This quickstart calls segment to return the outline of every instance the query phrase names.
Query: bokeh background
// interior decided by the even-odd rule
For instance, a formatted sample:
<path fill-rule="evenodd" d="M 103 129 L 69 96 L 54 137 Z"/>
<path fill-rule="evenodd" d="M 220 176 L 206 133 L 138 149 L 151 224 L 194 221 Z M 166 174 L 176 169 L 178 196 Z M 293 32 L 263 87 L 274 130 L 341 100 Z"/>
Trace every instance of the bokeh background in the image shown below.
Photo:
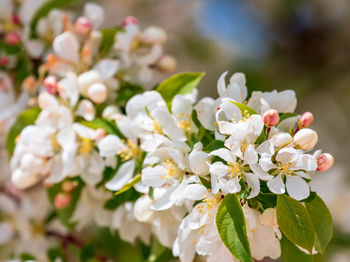
<path fill-rule="evenodd" d="M 217 97 L 216 82 L 222 72 L 245 72 L 249 91 L 260 90 L 265 91 L 291 89 L 295 90 L 298 98 L 297 112 L 302 113 L 308 110 L 314 114 L 315 120 L 313 127 L 319 134 L 319 147 L 334 155 L 336 160 L 335 167 L 330 171 L 317 176 L 312 186 L 322 197 L 328 205 L 333 215 L 335 235 L 326 252 L 325 261 L 338 262 L 350 262 L 350 174 L 349 170 L 350 158 L 350 118 L 350 0 L 344 0 L 172 0 L 94 0 L 106 9 L 106 27 L 120 24 L 126 16 L 133 15 L 139 19 L 141 26 L 155 25 L 164 28 L 168 33 L 168 41 L 165 52 L 174 55 L 178 62 L 177 71 L 205 71 L 206 75 L 199 87 L 199 95 Z M 80 9 L 87 0 L 79 0 L 72 8 Z M 134 261 L 131 256 L 124 261 Z"/>
<path fill-rule="evenodd" d="M 330 171 L 317 176 L 313 185 L 329 206 L 334 218 L 335 230 L 334 239 L 326 252 L 326 261 L 337 262 L 350 262 L 350 176 L 349 172 L 350 124 L 350 1 L 344 0 L 223 0 L 103 0 L 99 1 L 107 10 L 107 26 L 121 22 L 126 15 L 134 15 L 140 20 L 142 25 L 155 25 L 163 27 L 168 33 L 169 39 L 165 50 L 176 57 L 178 61 L 177 71 L 205 71 L 206 75 L 200 85 L 200 96 L 216 96 L 216 82 L 220 74 L 227 70 L 231 73 L 239 71 L 247 75 L 247 85 L 250 92 L 257 89 L 266 91 L 275 90 L 292 89 L 296 91 L 298 99 L 297 112 L 312 111 L 315 117 L 313 128 L 319 132 L 319 146 L 336 157 L 335 167 Z"/>

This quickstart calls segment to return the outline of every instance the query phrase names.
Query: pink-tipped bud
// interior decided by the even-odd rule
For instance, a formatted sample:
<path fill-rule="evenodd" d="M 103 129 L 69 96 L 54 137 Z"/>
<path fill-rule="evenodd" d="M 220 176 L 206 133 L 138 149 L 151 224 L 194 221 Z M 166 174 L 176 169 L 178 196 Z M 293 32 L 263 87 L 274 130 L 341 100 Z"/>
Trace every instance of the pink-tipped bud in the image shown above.
<path fill-rule="evenodd" d="M 95 137 L 94 139 L 96 143 L 97 145 L 99 141 L 107 135 L 106 131 L 104 129 L 100 128 L 96 129 Z"/>
<path fill-rule="evenodd" d="M 136 19 L 134 16 L 128 16 L 123 20 L 122 25 L 124 27 L 125 27 L 129 25 L 137 25 L 138 23 L 137 17 Z"/>
<path fill-rule="evenodd" d="M 13 24 L 19 25 L 20 23 L 20 19 L 18 15 L 17 14 L 13 14 L 11 18 Z"/>
<path fill-rule="evenodd" d="M 106 100 L 108 91 L 106 87 L 106 86 L 101 83 L 96 83 L 89 87 L 88 92 L 88 97 L 95 103 L 102 103 Z"/>
<path fill-rule="evenodd" d="M 317 162 L 318 166 L 317 170 L 321 172 L 324 172 L 330 169 L 334 164 L 334 158 L 331 154 L 327 153 L 323 153 L 318 157 Z"/>
<path fill-rule="evenodd" d="M 92 24 L 90 20 L 86 17 L 79 17 L 75 22 L 75 30 L 78 34 L 85 35 L 89 33 L 92 29 Z"/>
<path fill-rule="evenodd" d="M 70 193 L 73 192 L 76 187 L 76 182 L 72 181 L 64 181 L 62 184 L 62 191 L 66 193 Z"/>
<path fill-rule="evenodd" d="M 299 129 L 309 127 L 313 122 L 314 118 L 312 113 L 310 112 L 306 112 L 299 118 L 298 123 L 298 125 Z"/>
<path fill-rule="evenodd" d="M 56 92 L 57 86 L 58 81 L 57 83 L 57 78 L 54 76 L 49 76 L 44 79 L 44 85 L 48 93 L 53 94 L 57 93 Z"/>
<path fill-rule="evenodd" d="M 21 38 L 18 32 L 13 32 L 15 31 L 7 33 L 6 38 L 6 42 L 10 45 L 16 45 L 20 43 L 21 39 Z"/>
<path fill-rule="evenodd" d="M 279 122 L 280 117 L 279 116 L 278 111 L 274 109 L 270 109 L 264 113 L 263 118 L 264 123 L 267 127 L 271 127 L 277 125 Z"/>
<path fill-rule="evenodd" d="M 60 193 L 56 195 L 54 201 L 54 206 L 58 209 L 62 209 L 66 207 L 70 204 L 71 198 L 72 197 L 68 194 L 64 193 Z"/>
<path fill-rule="evenodd" d="M 0 66 L 6 67 L 7 66 L 9 62 L 9 58 L 7 56 L 4 56 L 0 57 Z"/>
<path fill-rule="evenodd" d="M 34 93 L 36 90 L 37 86 L 36 82 L 36 78 L 34 76 L 30 75 L 31 76 L 28 76 L 23 80 L 22 85 L 22 89 L 25 91 L 29 93 Z"/>
<path fill-rule="evenodd" d="M 173 56 L 167 55 L 163 55 L 158 61 L 156 65 L 157 68 L 161 71 L 165 73 L 169 73 L 173 72 L 176 68 L 177 64 L 176 60 Z"/>
<path fill-rule="evenodd" d="M 294 136 L 293 140 L 296 147 L 301 149 L 304 150 L 309 150 L 313 148 L 316 144 L 318 140 L 318 136 L 316 132 L 313 130 L 308 128 L 304 128 L 300 130 L 294 135 Z"/>

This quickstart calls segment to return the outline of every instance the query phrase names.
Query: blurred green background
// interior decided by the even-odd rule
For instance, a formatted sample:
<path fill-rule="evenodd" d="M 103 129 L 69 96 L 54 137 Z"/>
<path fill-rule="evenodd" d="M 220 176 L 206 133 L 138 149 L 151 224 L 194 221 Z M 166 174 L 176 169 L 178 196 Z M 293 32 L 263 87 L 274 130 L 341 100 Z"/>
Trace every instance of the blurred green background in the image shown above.
<path fill-rule="evenodd" d="M 175 56 L 178 61 L 177 71 L 206 71 L 206 76 L 200 85 L 200 96 L 217 96 L 216 82 L 221 73 L 227 70 L 231 73 L 239 71 L 246 73 L 248 91 L 259 90 L 265 91 L 291 89 L 296 91 L 298 99 L 297 112 L 312 111 L 315 117 L 313 127 L 319 135 L 318 147 L 334 155 L 336 159 L 336 165 L 331 171 L 316 176 L 313 186 L 328 204 L 333 214 L 335 226 L 335 237 L 327 252 L 326 261 L 339 262 L 350 262 L 350 175 L 348 170 L 350 141 L 349 135 L 350 125 L 349 117 L 350 109 L 350 1 L 346 0 L 263 0 L 126 0 L 95 0 L 106 9 L 106 26 L 119 25 L 125 16 L 132 15 L 138 18 L 142 27 L 154 25 L 164 28 L 168 33 L 169 40 L 166 46 L 166 52 Z"/>

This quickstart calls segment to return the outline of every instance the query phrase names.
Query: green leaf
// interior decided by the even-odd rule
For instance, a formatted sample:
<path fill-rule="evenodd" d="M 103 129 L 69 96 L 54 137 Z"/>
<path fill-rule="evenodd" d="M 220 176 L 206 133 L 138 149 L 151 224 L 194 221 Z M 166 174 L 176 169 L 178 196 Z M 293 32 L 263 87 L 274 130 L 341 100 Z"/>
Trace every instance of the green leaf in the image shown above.
<path fill-rule="evenodd" d="M 152 240 L 151 252 L 146 262 L 162 262 L 171 261 L 172 257 L 172 253 L 170 249 L 166 247 L 165 247 L 159 242 L 157 238 L 154 237 Z"/>
<path fill-rule="evenodd" d="M 270 193 L 266 193 L 260 192 L 260 193 L 255 199 L 261 203 L 263 208 L 263 209 L 272 208 L 276 207 L 276 203 L 277 199 L 276 194 Z"/>
<path fill-rule="evenodd" d="M 114 134 L 121 138 L 124 138 L 123 134 L 120 131 L 116 124 L 109 120 L 101 118 L 95 118 L 94 120 L 90 121 L 86 121 L 84 120 L 79 123 L 93 129 L 101 128 L 105 130 L 108 134 Z"/>
<path fill-rule="evenodd" d="M 225 147 L 224 145 L 224 141 L 220 140 L 214 140 L 212 141 L 208 144 L 208 145 L 203 148 L 203 151 L 210 152 L 211 152 L 220 148 L 224 148 Z"/>
<path fill-rule="evenodd" d="M 312 262 L 312 256 L 307 254 L 302 251 L 291 242 L 288 239 L 284 234 L 281 240 L 280 239 L 281 251 L 281 257 L 283 262 L 296 262 L 294 261 L 303 262 Z"/>
<path fill-rule="evenodd" d="M 56 211 L 58 218 L 62 224 L 66 226 L 67 228 L 72 229 L 74 225 L 75 224 L 71 222 L 71 218 L 73 214 L 80 197 L 81 192 L 84 186 L 84 182 L 79 178 L 74 178 L 70 180 L 77 182 L 77 185 L 74 190 L 71 194 L 71 199 L 70 204 L 66 207 L 62 209 L 56 209 Z M 62 183 L 57 183 L 47 189 L 48 197 L 53 205 L 55 197 L 58 193 L 62 192 Z"/>
<path fill-rule="evenodd" d="M 242 208 L 236 196 L 232 194 L 225 196 L 218 209 L 216 216 L 216 223 L 219 234 L 224 243 L 233 255 L 238 259 L 243 262 L 249 262 L 253 261 L 252 258 L 247 235 L 245 220 Z"/>
<path fill-rule="evenodd" d="M 91 243 L 87 245 L 81 250 L 80 257 L 80 261 L 83 262 L 87 262 L 94 258 L 95 254 L 95 247 L 93 243 Z"/>
<path fill-rule="evenodd" d="M 127 82 L 123 82 L 120 87 L 118 91 L 117 96 L 115 101 L 117 105 L 120 105 L 125 106 L 129 99 L 137 94 L 144 92 L 144 88 L 141 86 L 137 85 Z"/>
<path fill-rule="evenodd" d="M 66 261 L 65 257 L 64 252 L 61 246 L 57 246 L 59 247 L 55 247 L 48 250 L 48 257 L 50 262 L 54 262 L 59 261 L 66 262 Z"/>
<path fill-rule="evenodd" d="M 123 30 L 121 27 L 116 27 L 112 28 L 108 28 L 102 29 L 100 31 L 102 34 L 102 38 L 101 43 L 99 49 L 100 55 L 103 56 L 107 55 L 111 48 L 112 48 L 115 41 L 115 37 L 116 33 Z"/>
<path fill-rule="evenodd" d="M 57 8 L 61 8 L 67 6 L 67 5 L 72 3 L 77 0 L 49 0 L 40 6 L 40 7 L 35 13 L 32 18 L 30 22 L 30 36 L 31 38 L 35 38 L 37 37 L 36 28 L 38 23 L 40 19 L 48 15 L 51 10 Z"/>
<path fill-rule="evenodd" d="M 315 239 L 315 233 L 311 219 L 306 209 L 303 204 L 296 200 L 286 195 L 278 195 L 277 200 L 277 218 L 279 226 L 284 235 L 291 241 L 298 246 L 302 247 L 311 252 L 314 245 Z"/>
<path fill-rule="evenodd" d="M 333 226 L 332 217 L 327 207 L 320 197 L 316 196 L 311 202 L 305 202 L 306 208 L 311 218 L 316 234 L 315 249 L 322 254 L 323 254 L 328 244 L 331 240 L 333 236 Z"/>
<path fill-rule="evenodd" d="M 6 142 L 6 147 L 9 157 L 12 155 L 15 147 L 15 142 L 16 138 L 26 126 L 33 124 L 37 118 L 40 112 L 40 108 L 33 107 L 23 112 L 18 115 L 17 119 L 10 129 L 7 135 Z"/>
<path fill-rule="evenodd" d="M 27 253 L 22 253 L 20 256 L 20 257 L 23 262 L 28 261 L 34 261 L 38 260 L 32 255 Z"/>
<path fill-rule="evenodd" d="M 184 94 L 191 93 L 196 87 L 204 75 L 204 73 L 192 72 L 184 72 L 172 76 L 161 83 L 156 87 L 156 91 L 160 93 L 170 108 L 171 103 L 174 97 L 178 94 Z"/>
<path fill-rule="evenodd" d="M 280 121 L 278 122 L 281 122 L 286 119 L 289 118 L 297 116 L 297 113 L 282 113 L 284 114 L 280 114 Z"/>
<path fill-rule="evenodd" d="M 249 115 L 253 115 L 258 113 L 257 112 L 251 108 L 244 104 L 235 102 L 236 101 L 230 101 L 234 104 L 241 110 L 243 116 L 245 116 L 249 114 Z"/>
<path fill-rule="evenodd" d="M 114 210 L 122 204 L 126 202 L 133 201 L 137 200 L 140 196 L 140 195 L 135 189 L 131 188 L 131 189 L 123 193 L 122 193 L 116 197 L 114 197 L 106 201 L 104 205 L 104 208 L 108 210 Z"/>
<path fill-rule="evenodd" d="M 136 175 L 132 180 L 131 180 L 123 186 L 120 190 L 115 193 L 116 196 L 121 194 L 122 193 L 127 191 L 131 188 L 136 184 L 141 181 L 141 174 Z"/>

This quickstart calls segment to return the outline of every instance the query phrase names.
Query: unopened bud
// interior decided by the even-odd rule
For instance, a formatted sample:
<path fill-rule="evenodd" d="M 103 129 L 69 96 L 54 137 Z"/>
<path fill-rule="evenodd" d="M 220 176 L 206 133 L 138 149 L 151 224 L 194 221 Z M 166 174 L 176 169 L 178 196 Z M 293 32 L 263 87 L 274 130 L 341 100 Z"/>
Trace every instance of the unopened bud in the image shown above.
<path fill-rule="evenodd" d="M 13 24 L 19 25 L 20 23 L 20 19 L 18 15 L 17 14 L 13 14 L 11 18 Z"/>
<path fill-rule="evenodd" d="M 276 213 L 276 209 L 274 208 L 269 208 L 265 210 L 264 211 L 259 217 L 259 220 L 261 224 L 265 226 L 276 227 L 278 226 Z"/>
<path fill-rule="evenodd" d="M 79 90 L 82 95 L 86 96 L 91 85 L 92 85 L 99 82 L 100 80 L 100 76 L 98 72 L 94 70 L 90 70 L 81 74 L 78 76 L 78 80 Z"/>
<path fill-rule="evenodd" d="M 79 34 L 84 35 L 88 34 L 91 30 L 92 28 L 92 24 L 90 20 L 86 17 L 79 17 L 75 22 L 75 31 Z"/>
<path fill-rule="evenodd" d="M 76 182 L 74 181 L 64 181 L 62 184 L 62 191 L 66 193 L 70 193 L 73 192 L 76 187 Z"/>
<path fill-rule="evenodd" d="M 175 70 L 177 65 L 176 60 L 173 56 L 167 55 L 163 55 L 158 61 L 156 65 L 157 68 L 161 71 L 165 73 L 169 73 L 174 71 Z"/>
<path fill-rule="evenodd" d="M 56 93 L 57 85 L 57 78 L 54 76 L 49 76 L 44 79 L 44 85 L 48 93 L 52 94 Z"/>
<path fill-rule="evenodd" d="M 308 128 L 304 128 L 300 130 L 294 135 L 294 144 L 295 144 L 297 148 L 299 148 L 303 150 L 309 150 L 313 148 L 316 144 L 318 140 L 318 136 L 316 132 L 313 130 Z"/>
<path fill-rule="evenodd" d="M 298 123 L 298 125 L 299 129 L 309 127 L 313 122 L 314 118 L 312 113 L 310 112 L 306 112 L 299 118 Z"/>
<path fill-rule="evenodd" d="M 96 143 L 97 144 L 98 144 L 100 140 L 106 136 L 107 134 L 105 130 L 101 128 L 97 128 L 99 129 L 96 129 L 95 137 L 94 139 Z"/>
<path fill-rule="evenodd" d="M 9 58 L 7 56 L 4 56 L 0 57 L 0 66 L 6 67 L 7 66 L 9 62 Z"/>
<path fill-rule="evenodd" d="M 284 132 L 278 132 L 272 136 L 272 140 L 275 147 L 277 147 L 288 146 L 293 140 L 292 136 L 288 133 Z"/>
<path fill-rule="evenodd" d="M 122 25 L 124 27 L 125 27 L 129 25 L 137 25 L 138 23 L 137 17 L 136 19 L 134 16 L 128 16 L 123 20 Z"/>
<path fill-rule="evenodd" d="M 279 122 L 279 116 L 278 111 L 274 109 L 270 109 L 264 113 L 263 118 L 264 123 L 267 127 L 271 127 L 277 125 Z"/>
<path fill-rule="evenodd" d="M 34 76 L 30 75 L 31 76 L 28 76 L 23 80 L 22 87 L 23 90 L 29 93 L 33 93 L 36 89 L 36 78 Z"/>
<path fill-rule="evenodd" d="M 66 207 L 70 204 L 71 198 L 72 197 L 68 194 L 64 193 L 60 193 L 56 195 L 54 200 L 54 204 L 57 209 L 62 209 Z"/>
<path fill-rule="evenodd" d="M 158 44 L 162 44 L 167 40 L 167 36 L 166 32 L 162 29 L 157 27 L 154 27 L 153 26 L 148 28 L 142 33 L 141 37 L 141 41 L 146 44 L 151 45 Z"/>
<path fill-rule="evenodd" d="M 16 45 L 20 43 L 21 39 L 21 38 L 18 32 L 9 32 L 8 34 L 7 32 L 6 38 L 6 42 L 10 45 Z"/>
<path fill-rule="evenodd" d="M 93 84 L 88 90 L 88 96 L 93 102 L 98 103 L 102 103 L 106 100 L 108 91 L 106 87 L 106 86 L 101 83 L 95 83 L 97 84 Z"/>
<path fill-rule="evenodd" d="M 323 153 L 318 157 L 317 162 L 318 166 L 317 170 L 321 172 L 324 172 L 330 169 L 334 164 L 334 158 L 331 154 L 327 153 Z"/>

